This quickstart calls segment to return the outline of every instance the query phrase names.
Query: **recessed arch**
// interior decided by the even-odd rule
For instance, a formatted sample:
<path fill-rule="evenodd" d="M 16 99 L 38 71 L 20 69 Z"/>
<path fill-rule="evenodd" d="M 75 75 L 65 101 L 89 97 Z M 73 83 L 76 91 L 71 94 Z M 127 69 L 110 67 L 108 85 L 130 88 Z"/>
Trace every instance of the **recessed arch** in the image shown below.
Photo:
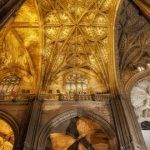
<path fill-rule="evenodd" d="M 105 120 L 91 111 L 87 110 L 79 109 L 74 109 L 62 113 L 58 115 L 52 119 L 43 127 L 39 133 L 39 135 L 37 141 L 37 150 L 44 150 L 46 145 L 46 142 L 48 137 L 51 132 L 52 128 L 53 129 L 62 123 L 70 119 L 72 119 L 76 117 L 83 117 L 92 121 L 98 124 L 100 124 L 103 129 L 104 133 L 110 138 L 110 142 L 109 140 L 111 146 L 111 150 L 113 150 L 117 149 L 117 141 L 116 136 L 114 130 L 110 124 Z"/>
<path fill-rule="evenodd" d="M 150 130 L 149 132 L 150 126 L 150 98 L 149 100 L 150 94 L 150 70 L 146 70 L 148 71 L 144 71 L 137 74 L 130 79 L 126 86 L 126 95 L 128 96 L 129 102 L 128 100 L 129 105 L 132 109 L 133 114 L 135 118 L 133 118 L 137 121 L 138 121 L 136 126 L 142 131 L 143 135 L 140 133 L 142 138 L 143 137 L 144 137 L 145 142 L 148 150 L 149 148 L 149 136 Z"/>
<path fill-rule="evenodd" d="M 17 145 L 18 138 L 19 134 L 19 128 L 17 122 L 15 120 L 10 114 L 6 113 L 5 112 L 0 110 L 0 119 L 2 123 L 3 121 L 4 125 L 5 127 L 6 125 L 7 129 L 11 130 L 11 131 L 13 135 L 10 135 L 9 139 L 6 134 L 4 137 L 5 138 L 6 136 L 6 140 L 10 141 L 8 140 L 10 140 L 11 143 L 12 141 L 13 149 L 16 149 Z M 6 131 L 9 132 L 10 134 L 10 131 Z M 15 140 L 12 139 L 13 137 L 14 139 Z"/>
<path fill-rule="evenodd" d="M 150 74 L 150 70 L 145 70 L 147 71 L 140 72 L 136 74 L 126 83 L 125 87 L 125 91 L 126 95 L 128 98 L 129 100 L 130 98 L 130 94 L 133 87 L 140 79 L 144 78 Z"/>

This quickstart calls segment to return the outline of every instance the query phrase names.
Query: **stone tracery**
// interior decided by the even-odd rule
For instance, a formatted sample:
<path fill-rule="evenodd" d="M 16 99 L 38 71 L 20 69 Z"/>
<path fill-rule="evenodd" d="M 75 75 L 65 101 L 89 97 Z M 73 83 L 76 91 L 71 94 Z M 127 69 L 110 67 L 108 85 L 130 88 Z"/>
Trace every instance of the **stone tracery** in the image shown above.
<path fill-rule="evenodd" d="M 40 3 L 44 22 L 44 26 L 45 54 L 44 59 L 46 62 L 45 67 L 44 84 L 47 85 L 46 81 L 50 83 L 59 72 L 63 71 L 66 67 L 71 68 L 77 69 L 81 68 L 89 68 L 89 70 L 93 70 L 97 74 L 102 74 L 98 77 L 103 81 L 108 79 L 107 64 L 108 63 L 109 51 L 107 47 L 108 41 L 109 19 L 108 17 L 110 8 L 112 4 L 111 0 L 103 1 L 99 0 L 97 1 L 91 0 L 87 1 L 81 0 L 83 1 L 63 1 L 59 0 L 55 2 L 53 1 L 41 1 Z"/>

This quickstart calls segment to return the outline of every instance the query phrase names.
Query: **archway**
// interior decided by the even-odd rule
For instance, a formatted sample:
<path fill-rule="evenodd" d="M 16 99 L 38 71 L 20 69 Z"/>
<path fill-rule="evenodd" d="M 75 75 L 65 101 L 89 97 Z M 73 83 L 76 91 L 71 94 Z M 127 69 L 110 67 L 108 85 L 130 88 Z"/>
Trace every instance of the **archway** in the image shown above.
<path fill-rule="evenodd" d="M 46 149 L 55 150 L 100 150 L 98 149 L 105 150 L 113 150 L 117 149 L 117 142 L 115 133 L 113 129 L 109 123 L 99 116 L 90 111 L 83 110 L 79 109 L 73 109 L 75 110 L 70 110 L 61 114 L 56 117 L 55 117 L 46 124 L 41 131 L 37 141 L 37 150 L 48 150 Z"/>
<path fill-rule="evenodd" d="M 131 99 L 131 103 L 133 107 L 137 118 L 141 129 L 144 137 L 144 139 L 148 150 L 150 147 L 149 141 L 150 135 L 150 76 L 145 76 L 147 77 L 140 78 L 140 76 L 139 75 L 139 80 L 135 82 L 133 87 L 132 88 L 130 95 Z"/>
<path fill-rule="evenodd" d="M 84 117 L 76 117 L 62 123 L 57 127 L 52 130 L 47 140 L 47 144 L 45 150 L 50 150 L 48 149 L 55 150 L 98 150 L 110 150 L 110 146 L 109 139 L 108 135 L 106 134 L 101 126 L 95 122 L 91 120 Z"/>
<path fill-rule="evenodd" d="M 15 149 L 17 148 L 18 140 L 19 132 L 19 128 L 17 123 L 13 117 L 5 112 L 1 111 L 0 112 L 0 136 L 2 139 L 0 140 L 5 142 L 4 143 L 6 142 L 8 144 L 5 144 L 10 146 L 11 147 L 7 149 L 10 150 Z M 4 142 L 0 142 L 1 147 L 3 143 Z M 0 146 L 0 150 L 2 149 Z M 8 150 L 6 149 L 4 148 L 4 150 Z M 4 136 L 1 136 L 2 135 Z"/>

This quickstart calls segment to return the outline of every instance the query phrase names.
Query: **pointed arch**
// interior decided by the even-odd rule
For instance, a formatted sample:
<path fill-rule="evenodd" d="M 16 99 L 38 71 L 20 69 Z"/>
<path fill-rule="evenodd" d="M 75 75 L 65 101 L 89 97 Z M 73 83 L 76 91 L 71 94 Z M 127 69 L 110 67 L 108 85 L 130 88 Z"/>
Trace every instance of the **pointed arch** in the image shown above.
<path fill-rule="evenodd" d="M 62 123 L 70 119 L 77 117 L 84 117 L 93 121 L 101 126 L 106 134 L 110 139 L 110 143 L 111 147 L 112 150 L 117 150 L 117 140 L 115 132 L 111 125 L 104 119 L 92 112 L 92 111 L 80 109 L 72 109 L 74 110 L 69 110 L 58 115 L 52 119 L 40 130 L 39 135 L 37 141 L 37 150 L 44 150 L 46 144 L 47 138 L 52 129 L 53 129 Z"/>
<path fill-rule="evenodd" d="M 14 140 L 15 138 L 14 142 L 13 149 L 16 149 L 17 148 L 17 144 L 19 135 L 19 128 L 18 124 L 14 118 L 9 114 L 1 110 L 0 111 L 0 119 L 2 119 L 7 125 L 8 123 L 8 127 L 9 125 L 12 130 L 14 134 Z"/>

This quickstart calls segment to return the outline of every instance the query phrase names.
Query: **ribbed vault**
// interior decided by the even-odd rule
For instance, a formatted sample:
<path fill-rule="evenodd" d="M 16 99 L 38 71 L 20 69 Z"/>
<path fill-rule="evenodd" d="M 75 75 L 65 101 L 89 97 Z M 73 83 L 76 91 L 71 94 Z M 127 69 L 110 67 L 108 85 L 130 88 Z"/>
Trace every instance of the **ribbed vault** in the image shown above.
<path fill-rule="evenodd" d="M 11 18 L 5 26 L 0 31 L 0 47 L 1 51 L 0 56 L 1 65 L 0 70 L 0 81 L 7 76 L 18 76 L 21 80 L 19 91 L 26 90 L 30 90 L 31 93 L 37 93 L 38 90 L 47 91 L 56 80 L 62 75 L 62 79 L 70 73 L 75 73 L 83 74 L 93 80 L 94 77 L 95 83 L 101 87 L 100 92 L 106 92 L 112 87 L 110 79 L 115 79 L 114 70 L 114 36 L 114 27 L 115 17 L 119 0 L 111 1 L 113 0 L 87 0 L 89 1 L 81 0 L 69 0 L 71 1 L 63 0 L 42 0 L 38 1 L 34 0 L 26 0 L 15 16 Z"/>

